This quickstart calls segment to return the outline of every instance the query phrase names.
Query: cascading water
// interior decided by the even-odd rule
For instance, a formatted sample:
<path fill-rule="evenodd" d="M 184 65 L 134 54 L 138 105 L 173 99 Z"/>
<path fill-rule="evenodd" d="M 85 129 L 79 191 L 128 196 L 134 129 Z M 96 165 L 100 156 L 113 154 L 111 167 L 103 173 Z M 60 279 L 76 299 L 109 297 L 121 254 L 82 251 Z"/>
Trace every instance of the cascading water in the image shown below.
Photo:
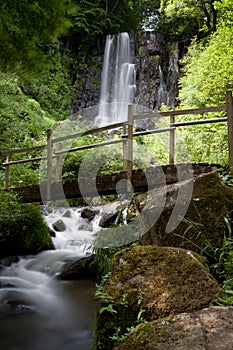
<path fill-rule="evenodd" d="M 35 256 L 20 257 L 19 261 L 7 266 L 2 267 L 0 271 L 0 328 L 1 350 L 40 350 L 44 349 L 55 350 L 93 350 L 92 326 L 97 305 L 93 295 L 95 290 L 95 281 L 91 280 L 67 281 L 59 281 L 56 277 L 67 263 L 75 261 L 91 252 L 91 244 L 95 233 L 98 229 L 98 215 L 91 222 L 81 218 L 81 208 L 57 209 L 45 217 L 51 229 L 60 218 L 65 226 L 64 232 L 56 232 L 56 237 L 51 238 L 57 250 L 45 251 Z"/>
<path fill-rule="evenodd" d="M 107 38 L 105 48 L 103 69 L 102 71 L 101 90 L 98 114 L 95 121 L 96 125 L 101 126 L 119 122 L 126 121 L 128 113 L 128 105 L 133 103 L 136 86 L 136 79 L 135 66 L 133 62 L 133 54 L 131 49 L 129 33 L 121 33 L 116 36 L 112 36 L 108 35 Z"/>

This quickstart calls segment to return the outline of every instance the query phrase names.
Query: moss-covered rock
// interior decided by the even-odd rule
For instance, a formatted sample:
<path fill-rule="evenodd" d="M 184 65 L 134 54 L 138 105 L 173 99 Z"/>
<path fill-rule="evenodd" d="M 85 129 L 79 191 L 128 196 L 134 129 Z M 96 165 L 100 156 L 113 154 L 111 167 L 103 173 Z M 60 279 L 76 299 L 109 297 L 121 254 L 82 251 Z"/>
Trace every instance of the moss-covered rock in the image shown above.
<path fill-rule="evenodd" d="M 113 259 L 113 265 L 111 275 L 104 287 L 100 311 L 97 319 L 96 348 L 99 350 L 109 350 L 113 348 L 114 340 L 126 332 L 129 327 L 134 326 L 144 319 L 148 321 L 184 312 L 202 309 L 207 306 L 216 299 L 221 292 L 221 290 L 217 283 L 210 275 L 197 254 L 187 250 L 177 248 L 148 246 L 137 246 L 122 250 L 116 254 Z"/>
<path fill-rule="evenodd" d="M 125 340 L 119 341 L 114 350 L 171 350 L 203 350 L 207 349 L 214 350 L 231 350 L 233 347 L 233 326 L 232 322 L 233 314 L 233 307 L 215 307 L 217 306 L 191 313 L 185 313 L 154 321 L 138 325 L 133 331 Z"/>
<path fill-rule="evenodd" d="M 0 258 L 11 256 L 20 255 L 36 254 L 44 250 L 50 249 L 54 249 L 51 239 L 48 227 L 41 213 L 38 205 L 30 204 L 22 204 L 13 194 L 7 193 L 0 193 Z"/>
<path fill-rule="evenodd" d="M 158 205 L 158 201 L 161 197 L 161 191 L 166 191 L 166 202 L 161 214 L 158 219 L 141 238 L 141 244 L 154 244 L 164 246 L 182 247 L 194 250 L 199 253 L 202 248 L 208 249 L 207 245 L 214 247 L 221 247 L 224 235 L 227 231 L 225 218 L 232 218 L 233 198 L 233 189 L 225 185 L 221 180 L 219 176 L 216 172 L 196 176 L 193 180 L 193 188 L 191 202 L 187 207 L 187 211 L 183 219 L 180 223 L 176 226 L 172 232 L 167 229 L 167 225 L 169 221 L 173 210 L 176 204 L 177 217 L 181 211 L 176 203 L 178 193 L 183 191 L 182 187 L 187 186 L 187 181 L 181 182 L 177 184 L 167 186 L 166 188 L 158 190 L 153 190 L 146 194 L 138 195 L 137 200 L 141 211 L 143 207 L 148 194 L 151 202 L 148 212 L 152 207 L 151 215 L 149 211 L 148 217 L 153 216 L 154 207 Z M 173 220 L 178 220 L 175 215 Z M 170 221 L 170 227 L 173 225 Z"/>

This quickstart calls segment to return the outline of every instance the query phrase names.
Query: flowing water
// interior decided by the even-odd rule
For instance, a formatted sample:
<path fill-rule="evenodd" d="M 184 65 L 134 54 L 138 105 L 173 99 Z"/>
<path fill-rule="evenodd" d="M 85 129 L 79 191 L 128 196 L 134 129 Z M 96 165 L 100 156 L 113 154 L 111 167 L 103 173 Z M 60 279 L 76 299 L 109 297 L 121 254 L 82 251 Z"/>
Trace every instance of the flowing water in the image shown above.
<path fill-rule="evenodd" d="M 114 123 L 126 121 L 128 113 L 128 105 L 133 103 L 136 86 L 136 72 L 134 62 L 133 64 L 134 53 L 131 46 L 130 38 L 128 33 L 121 33 L 116 36 L 107 36 L 105 48 L 104 59 L 101 82 L 101 91 L 98 115 L 96 119 L 96 125 L 106 125 Z"/>
<path fill-rule="evenodd" d="M 93 329 L 97 304 L 94 298 L 95 286 L 95 281 L 90 279 L 73 281 L 61 281 L 56 278 L 66 264 L 91 253 L 91 243 L 98 226 L 98 216 L 90 222 L 81 218 L 81 209 L 71 208 L 67 209 L 55 209 L 45 218 L 51 229 L 54 223 L 59 219 L 65 224 L 65 231 L 56 233 L 56 237 L 52 238 L 56 250 L 46 251 L 34 256 L 20 257 L 19 261 L 4 267 L 0 271 L 0 350 L 40 350 L 44 349 L 53 350 L 93 350 Z"/>

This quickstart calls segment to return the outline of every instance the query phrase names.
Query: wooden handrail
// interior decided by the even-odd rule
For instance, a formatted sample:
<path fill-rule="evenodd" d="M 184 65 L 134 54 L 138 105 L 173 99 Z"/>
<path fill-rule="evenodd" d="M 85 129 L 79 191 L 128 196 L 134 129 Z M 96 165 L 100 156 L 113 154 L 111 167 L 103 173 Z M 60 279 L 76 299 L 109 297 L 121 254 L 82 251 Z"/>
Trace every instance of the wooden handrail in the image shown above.
<path fill-rule="evenodd" d="M 113 124 L 76 133 L 75 134 L 52 138 L 52 130 L 48 131 L 46 144 L 32 147 L 5 151 L 0 152 L 0 156 L 6 156 L 6 160 L 3 164 L 6 168 L 5 173 L 4 188 L 8 188 L 10 165 L 47 160 L 47 199 L 51 200 L 52 166 L 52 159 L 57 158 L 55 181 L 58 181 L 60 174 L 61 157 L 63 154 L 83 150 L 119 143 L 123 142 L 123 147 L 124 169 L 127 173 L 129 182 L 131 178 L 133 166 L 133 137 L 141 136 L 158 133 L 166 132 L 170 132 L 169 151 L 169 164 L 174 164 L 175 142 L 175 129 L 179 127 L 210 123 L 228 122 L 228 137 L 229 159 L 229 166 L 233 174 L 233 105 L 232 92 L 227 90 L 226 97 L 226 104 L 219 106 L 178 110 L 171 110 L 164 112 L 155 112 L 137 114 L 133 115 L 133 106 L 129 105 L 128 116 L 128 121 Z M 76 139 L 82 136 L 91 135 L 117 128 L 122 128 L 122 134 L 120 138 L 113 140 L 66 149 L 62 149 L 62 142 L 67 140 Z M 133 125 L 135 120 L 150 118 L 159 118 L 162 117 L 170 117 L 169 127 L 155 128 L 151 130 L 146 130 L 133 132 Z M 228 117 L 202 119 L 176 122 L 174 116 L 194 114 L 201 114 L 225 111 Z M 47 155 L 45 156 L 16 160 L 10 160 L 11 155 L 21 153 L 25 153 L 42 150 L 47 150 Z M 53 145 L 59 142 L 58 150 L 53 152 Z"/>

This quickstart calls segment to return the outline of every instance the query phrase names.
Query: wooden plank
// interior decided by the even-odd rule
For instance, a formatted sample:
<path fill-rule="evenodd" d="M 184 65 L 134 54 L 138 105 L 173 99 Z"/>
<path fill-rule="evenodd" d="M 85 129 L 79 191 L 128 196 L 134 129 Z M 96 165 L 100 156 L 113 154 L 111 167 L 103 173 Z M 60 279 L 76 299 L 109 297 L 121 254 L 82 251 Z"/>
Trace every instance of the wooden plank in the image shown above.
<path fill-rule="evenodd" d="M 7 161 L 3 163 L 4 166 L 13 165 L 31 162 L 34 162 L 42 160 L 46 160 L 47 158 L 47 156 L 42 156 L 44 157 L 40 157 L 25 159 L 21 160 L 9 161 L 7 163 Z M 57 156 L 52 156 L 55 157 Z"/>
<path fill-rule="evenodd" d="M 126 138 L 125 138 L 124 137 L 123 144 L 123 170 L 126 171 L 127 171 L 127 153 L 128 151 L 127 142 Z M 127 130 L 127 126 L 125 123 L 123 126 L 123 131 L 122 129 L 123 134 L 126 137 L 127 137 L 127 133 L 126 135 Z"/>
<path fill-rule="evenodd" d="M 125 123 L 119 122 L 121 123 L 117 123 L 109 125 L 102 127 L 96 128 L 89 130 L 88 130 L 81 132 L 76 133 L 76 134 L 64 136 L 56 138 L 53 139 L 53 143 L 60 142 L 71 139 L 75 139 L 81 137 L 81 136 L 90 135 L 113 129 L 115 129 L 121 127 Z"/>
<path fill-rule="evenodd" d="M 108 141 L 106 141 L 101 143 L 86 145 L 69 149 L 67 149 L 59 151 L 53 152 L 57 155 L 64 154 L 64 153 L 68 153 L 76 151 L 84 150 L 89 149 L 100 147 L 108 145 L 120 143 L 124 141 L 124 139 L 122 138 L 114 140 Z"/>
<path fill-rule="evenodd" d="M 169 165 L 174 164 L 175 154 L 175 128 L 171 128 L 169 135 Z M 170 116 L 170 126 L 173 126 L 175 122 L 175 116 Z"/>
<path fill-rule="evenodd" d="M 50 129 L 48 130 L 47 131 L 47 201 L 50 201 L 52 197 L 52 188 L 51 190 L 52 182 L 52 130 Z"/>
<path fill-rule="evenodd" d="M 227 122 L 228 118 L 214 118 L 210 119 L 205 119 L 189 121 L 181 122 L 171 123 L 171 126 L 177 127 L 186 126 L 196 125 L 203 124 L 214 123 L 223 122 Z"/>
<path fill-rule="evenodd" d="M 13 150 L 1 151 L 0 154 L 2 156 L 10 154 L 11 155 L 20 153 L 24 153 L 38 150 L 45 149 L 46 147 L 46 145 L 42 145 L 40 146 L 36 146 L 28 148 L 16 149 Z"/>
<path fill-rule="evenodd" d="M 96 188 L 99 196 L 114 194 L 118 194 L 120 189 L 123 194 L 125 190 L 124 183 L 122 183 L 123 188 L 119 188 L 120 180 L 127 180 L 127 172 L 118 172 L 120 173 L 110 174 L 94 177 L 96 178 L 88 177 L 81 180 L 88 185 L 81 192 L 79 186 L 79 179 L 73 179 L 62 182 L 53 183 L 51 187 L 51 200 L 57 200 L 64 199 L 64 193 L 66 199 L 91 197 L 96 195 Z M 132 175 L 132 183 L 134 192 L 146 191 L 155 188 L 164 184 L 164 180 L 161 176 L 161 167 L 166 179 L 166 183 L 171 184 L 179 181 L 178 177 L 176 165 L 167 165 L 165 166 L 152 167 L 145 169 L 133 170 Z M 12 189 L 22 197 L 23 202 L 38 202 L 42 203 L 41 193 L 45 194 L 47 183 L 42 183 L 44 184 L 21 187 Z M 214 171 L 221 166 L 217 164 L 204 164 L 193 164 L 193 171 L 195 176 L 204 173 Z M 61 187 L 64 190 L 61 192 Z"/>
<path fill-rule="evenodd" d="M 142 135 L 148 135 L 157 133 L 161 133 L 170 131 L 175 129 L 175 127 L 168 127 L 166 128 L 159 128 L 148 130 L 147 130 L 136 132 L 133 133 L 133 137 L 139 136 Z M 127 138 L 127 134 L 123 134 L 122 137 L 123 138 Z"/>
<path fill-rule="evenodd" d="M 62 154 L 60 154 L 57 156 L 56 165 L 55 181 L 56 182 L 58 182 L 60 179 L 61 174 L 62 160 Z M 58 150 L 61 151 L 62 149 L 62 145 L 61 141 L 58 145 Z"/>
<path fill-rule="evenodd" d="M 191 114 L 203 114 L 213 112 L 225 111 L 227 110 L 226 105 L 221 105 L 223 106 L 210 107 L 198 108 L 182 110 L 175 110 L 171 111 L 161 112 L 159 113 L 163 116 L 173 116 Z"/>
<path fill-rule="evenodd" d="M 10 168 L 9 161 L 10 163 L 10 154 L 8 154 L 6 158 L 6 165 L 7 163 L 5 171 L 4 184 L 4 189 L 7 189 L 8 187 L 9 180 Z"/>
<path fill-rule="evenodd" d="M 155 111 L 153 111 L 149 113 L 145 113 L 137 114 L 133 115 L 133 119 L 136 120 L 144 119 L 149 118 L 161 118 L 162 116 L 161 112 Z"/>
<path fill-rule="evenodd" d="M 126 161 L 127 167 L 127 192 L 131 192 L 131 188 L 132 186 L 131 184 L 132 180 L 133 162 L 133 105 L 129 105 L 128 108 L 128 119 L 127 124 L 128 128 L 127 147 L 127 163 Z"/>

